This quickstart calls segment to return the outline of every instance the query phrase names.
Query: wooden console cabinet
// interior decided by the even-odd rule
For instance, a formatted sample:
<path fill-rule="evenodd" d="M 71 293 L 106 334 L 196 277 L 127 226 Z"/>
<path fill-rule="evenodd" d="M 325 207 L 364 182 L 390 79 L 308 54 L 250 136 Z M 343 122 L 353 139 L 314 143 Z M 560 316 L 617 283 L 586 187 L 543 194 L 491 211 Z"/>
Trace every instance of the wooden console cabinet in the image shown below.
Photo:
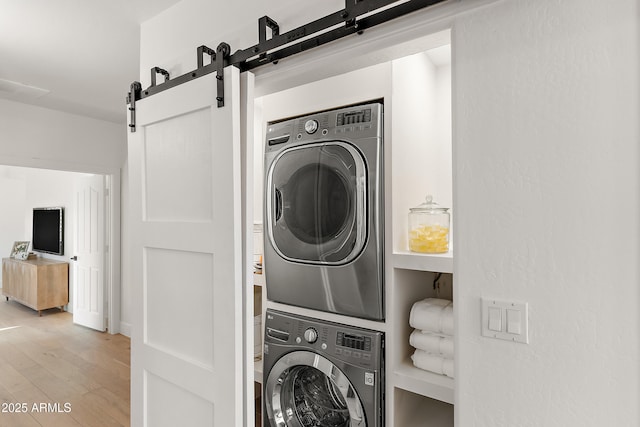
<path fill-rule="evenodd" d="M 69 302 L 69 263 L 42 258 L 19 260 L 5 257 L 2 261 L 2 294 L 6 297 L 7 301 L 11 298 L 39 312 L 45 309 L 60 307 L 60 309 Z"/>

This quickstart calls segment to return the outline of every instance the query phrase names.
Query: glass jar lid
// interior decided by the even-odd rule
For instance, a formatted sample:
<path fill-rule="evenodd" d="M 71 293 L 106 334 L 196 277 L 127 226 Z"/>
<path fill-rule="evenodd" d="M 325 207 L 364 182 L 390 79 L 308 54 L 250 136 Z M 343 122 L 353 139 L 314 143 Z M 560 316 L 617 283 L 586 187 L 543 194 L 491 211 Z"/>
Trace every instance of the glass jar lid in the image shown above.
<path fill-rule="evenodd" d="M 418 212 L 439 213 L 445 213 L 450 209 L 441 206 L 437 203 L 433 201 L 432 195 L 427 195 L 424 202 L 418 206 L 409 209 L 412 212 Z"/>

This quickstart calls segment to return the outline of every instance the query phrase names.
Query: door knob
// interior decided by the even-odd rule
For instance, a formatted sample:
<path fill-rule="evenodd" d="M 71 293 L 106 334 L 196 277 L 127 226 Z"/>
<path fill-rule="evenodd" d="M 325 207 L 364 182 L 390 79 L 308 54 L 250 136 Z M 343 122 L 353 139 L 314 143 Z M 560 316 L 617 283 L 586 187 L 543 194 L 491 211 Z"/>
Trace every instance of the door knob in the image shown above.
<path fill-rule="evenodd" d="M 78 257 L 76 256 L 74 256 L 70 258 L 72 261 L 77 261 Z"/>

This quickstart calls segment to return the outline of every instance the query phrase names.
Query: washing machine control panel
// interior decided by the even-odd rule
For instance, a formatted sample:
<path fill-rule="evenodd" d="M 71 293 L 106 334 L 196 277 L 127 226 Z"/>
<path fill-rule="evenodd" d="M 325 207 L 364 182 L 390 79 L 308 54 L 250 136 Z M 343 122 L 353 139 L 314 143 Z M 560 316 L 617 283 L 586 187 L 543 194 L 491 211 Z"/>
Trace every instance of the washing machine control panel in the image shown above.
<path fill-rule="evenodd" d="M 317 341 L 318 337 L 318 335 L 317 331 L 313 328 L 307 328 L 305 332 L 304 333 L 304 337 L 307 342 L 311 344 Z"/>
<path fill-rule="evenodd" d="M 318 129 L 318 122 L 315 120 L 307 120 L 305 123 L 304 128 L 305 126 L 305 130 L 308 134 L 312 134 L 315 133 Z"/>
<path fill-rule="evenodd" d="M 359 335 L 338 331 L 337 334 L 336 345 L 339 346 L 349 348 L 356 350 L 365 351 L 371 351 L 371 337 Z"/>
<path fill-rule="evenodd" d="M 275 347 L 282 346 L 289 350 L 309 350 L 325 356 L 348 362 L 352 365 L 375 370 L 380 363 L 384 356 L 384 333 L 365 329 L 358 327 L 313 319 L 276 311 L 268 309 L 265 327 L 265 354 Z"/>
<path fill-rule="evenodd" d="M 277 329 L 268 327 L 265 331 L 266 335 L 281 341 L 286 342 L 289 340 L 289 335 L 290 335 L 288 331 L 279 330 Z"/>

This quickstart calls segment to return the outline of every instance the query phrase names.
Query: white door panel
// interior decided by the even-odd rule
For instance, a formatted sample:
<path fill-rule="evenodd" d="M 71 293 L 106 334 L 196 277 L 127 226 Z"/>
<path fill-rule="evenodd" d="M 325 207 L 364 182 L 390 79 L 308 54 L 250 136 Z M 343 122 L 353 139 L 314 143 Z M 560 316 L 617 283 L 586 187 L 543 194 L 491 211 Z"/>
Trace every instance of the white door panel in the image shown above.
<path fill-rule="evenodd" d="M 129 159 L 131 190 L 133 276 L 132 373 L 132 425 L 154 427 L 182 425 L 197 426 L 237 426 L 243 423 L 242 273 L 240 125 L 240 85 L 239 70 L 229 66 L 225 70 L 225 107 L 217 108 L 215 74 L 204 76 L 136 102 L 137 131 L 129 136 Z"/>
<path fill-rule="evenodd" d="M 72 264 L 74 281 L 73 288 L 73 319 L 74 323 L 89 327 L 101 331 L 105 330 L 104 298 L 105 294 L 104 285 L 104 248 L 105 222 L 104 218 L 105 208 L 105 177 L 101 175 L 94 175 L 78 179 L 75 194 L 75 220 L 74 241 L 75 247 L 74 260 Z"/>

